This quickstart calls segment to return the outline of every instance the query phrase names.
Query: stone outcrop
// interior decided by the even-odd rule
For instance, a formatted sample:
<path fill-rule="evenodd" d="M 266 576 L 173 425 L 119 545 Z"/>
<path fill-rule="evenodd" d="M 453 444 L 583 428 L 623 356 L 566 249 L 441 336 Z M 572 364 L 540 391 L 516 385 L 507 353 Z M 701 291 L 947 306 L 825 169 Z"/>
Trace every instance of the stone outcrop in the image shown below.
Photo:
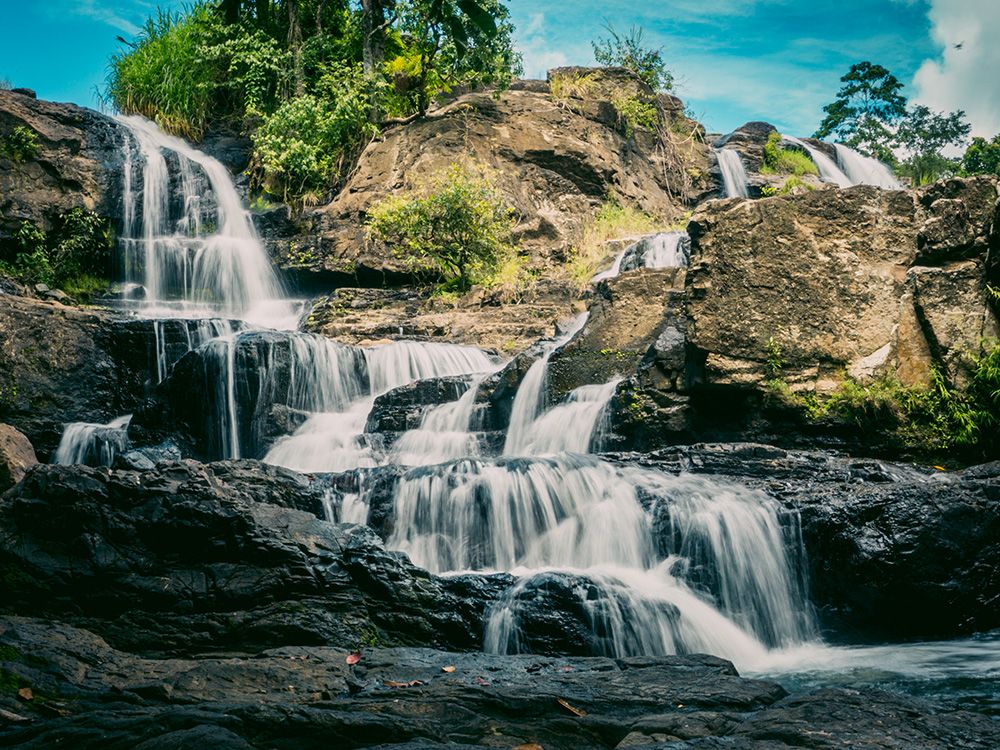
<path fill-rule="evenodd" d="M 700 126 L 686 118 L 678 102 L 669 96 L 660 100 L 622 69 L 554 69 L 550 85 L 543 82 L 516 82 L 509 90 L 495 93 L 488 91 L 461 95 L 414 122 L 388 129 L 364 150 L 350 179 L 329 205 L 306 214 L 291 237 L 286 227 L 271 235 L 273 252 L 283 267 L 310 270 L 340 281 L 337 286 L 351 285 L 350 279 L 399 281 L 411 271 L 390 249 L 368 243 L 363 225 L 373 204 L 410 186 L 424 176 L 463 160 L 487 168 L 520 221 L 515 233 L 528 266 L 542 268 L 563 262 L 579 231 L 610 194 L 665 220 L 681 214 L 685 206 L 715 190 L 708 173 L 708 147 L 701 141 Z M 664 146 L 648 131 L 629 132 L 611 101 L 615 96 L 630 93 L 652 101 L 667 122 L 695 134 L 693 138 L 674 137 L 666 126 Z"/>
<path fill-rule="evenodd" d="M 81 310 L 56 303 L 0 294 L 0 421 L 8 423 L 27 435 L 42 460 L 46 459 L 57 446 L 65 424 L 76 421 L 104 423 L 132 411 L 145 392 L 148 381 L 156 375 L 156 345 L 151 321 L 122 322 L 102 312 Z"/>
<path fill-rule="evenodd" d="M 37 463 L 34 449 L 27 437 L 13 427 L 0 423 L 0 493 L 22 480 L 28 469 Z"/>
<path fill-rule="evenodd" d="M 5 679 L 0 697 L 0 745 L 23 747 L 71 746 L 77 750 L 116 747 L 237 750 L 292 746 L 306 750 L 334 747 L 422 750 L 484 747 L 542 747 L 553 750 L 632 748 L 733 748 L 737 750 L 779 750 L 800 747 L 835 750 L 846 746 L 898 750 L 988 749 L 996 726 L 985 715 L 937 707 L 924 701 L 873 691 L 832 689 L 790 696 L 774 682 L 740 678 L 730 663 L 708 656 L 615 659 L 461 654 L 423 649 L 362 648 L 356 666 L 347 665 L 348 650 L 291 646 L 247 659 L 219 655 L 197 659 L 149 659 L 116 650 L 89 631 L 27 618 L 0 618 L 0 661 Z M 31 700 L 16 699 L 16 692 L 28 688 Z"/>
<path fill-rule="evenodd" d="M 19 163 L 7 157 L 0 148 L 0 241 L 18 228 L 23 220 L 48 230 L 58 215 L 76 207 L 82 207 L 106 217 L 120 221 L 121 167 L 124 156 L 121 131 L 112 120 L 94 111 L 73 105 L 43 101 L 25 93 L 0 90 L 0 139 L 19 127 L 31 129 L 39 144 L 38 154 Z"/>
<path fill-rule="evenodd" d="M 484 609 L 506 584 L 506 576 L 469 581 L 434 578 L 399 554 L 387 552 L 370 528 L 331 524 L 317 518 L 323 509 L 322 490 L 295 473 L 253 463 L 205 465 L 167 462 L 149 472 L 95 470 L 82 467 L 38 466 L 0 502 L 0 581 L 4 582 L 3 612 L 58 618 L 92 630 L 116 646 L 143 654 L 199 653 L 222 650 L 255 651 L 282 646 L 322 644 L 353 648 L 366 642 L 394 645 L 418 644 L 450 648 L 475 648 L 480 642 Z"/>

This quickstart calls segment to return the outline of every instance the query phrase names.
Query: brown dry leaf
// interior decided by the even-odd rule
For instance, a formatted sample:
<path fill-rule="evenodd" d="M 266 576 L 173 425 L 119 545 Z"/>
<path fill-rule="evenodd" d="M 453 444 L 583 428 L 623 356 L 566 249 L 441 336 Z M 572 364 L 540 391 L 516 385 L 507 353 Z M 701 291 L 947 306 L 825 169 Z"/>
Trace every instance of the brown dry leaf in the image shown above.
<path fill-rule="evenodd" d="M 537 743 L 525 743 L 512 748 L 512 750 L 544 750 L 543 746 Z"/>
<path fill-rule="evenodd" d="M 402 688 L 409 687 L 410 683 L 392 680 L 383 680 L 383 686 L 391 688 Z"/>
<path fill-rule="evenodd" d="M 452 665 L 449 665 L 442 668 L 442 672 L 448 673 L 452 673 L 456 671 L 456 667 Z"/>
<path fill-rule="evenodd" d="M 345 660 L 347 664 L 352 666 L 358 664 L 361 660 L 361 654 L 358 652 L 352 652 L 347 656 Z"/>
<path fill-rule="evenodd" d="M 476 677 L 476 682 L 481 686 L 488 686 L 492 683 L 490 683 L 483 678 L 481 677 Z"/>
<path fill-rule="evenodd" d="M 23 687 L 18 690 L 18 696 L 21 700 L 28 701 L 32 701 L 34 698 L 33 691 L 28 687 Z"/>
<path fill-rule="evenodd" d="M 565 700 L 561 698 L 557 699 L 557 703 L 565 709 L 576 716 L 581 718 L 587 716 L 587 712 L 585 710 L 577 708 L 573 706 Z"/>
<path fill-rule="evenodd" d="M 408 686 L 412 687 L 422 685 L 426 684 L 423 681 L 416 679 L 409 681 Z"/>
<path fill-rule="evenodd" d="M 934 465 L 933 468 L 940 471 L 946 471 L 945 467 L 936 465 Z"/>
<path fill-rule="evenodd" d="M 568 665 L 561 668 L 561 671 L 565 672 L 569 672 L 573 671 L 573 667 Z"/>

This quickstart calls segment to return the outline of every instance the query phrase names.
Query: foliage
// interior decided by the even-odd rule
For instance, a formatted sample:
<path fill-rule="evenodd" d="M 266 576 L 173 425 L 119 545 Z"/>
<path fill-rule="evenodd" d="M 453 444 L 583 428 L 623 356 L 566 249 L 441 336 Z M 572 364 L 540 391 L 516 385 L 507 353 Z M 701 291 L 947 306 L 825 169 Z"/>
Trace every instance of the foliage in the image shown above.
<path fill-rule="evenodd" d="M 638 236 L 668 229 L 667 223 L 631 205 L 624 205 L 611 196 L 598 210 L 592 220 L 585 225 L 571 251 L 567 269 L 571 277 L 582 286 L 588 283 L 608 254 L 607 244 L 610 240 Z"/>
<path fill-rule="evenodd" d="M 910 178 L 913 184 L 918 186 L 930 183 L 957 170 L 957 161 L 943 156 L 941 152 L 946 146 L 963 144 L 972 127 L 964 120 L 965 113 L 961 110 L 948 114 L 932 112 L 927 106 L 915 105 L 900 123 L 894 140 L 906 153 L 907 157 L 901 166 L 901 172 Z"/>
<path fill-rule="evenodd" d="M 612 97 L 612 103 L 625 130 L 626 137 L 631 138 L 636 129 L 654 132 L 658 130 L 660 123 L 659 112 L 654 102 L 645 100 L 635 96 L 618 93 Z"/>
<path fill-rule="evenodd" d="M 6 157 L 16 164 L 34 158 L 38 153 L 40 145 L 37 135 L 34 130 L 26 126 L 16 126 L 7 134 L 0 138 L 0 154 Z"/>
<path fill-rule="evenodd" d="M 368 87 L 359 63 L 351 66 L 332 64 L 327 66 L 317 86 L 320 95 L 306 94 L 289 100 L 267 117 L 253 135 L 258 184 L 287 201 L 312 193 L 320 193 L 342 175 L 344 165 L 355 149 L 377 131 L 369 119 Z"/>
<path fill-rule="evenodd" d="M 633 26 L 624 34 L 618 33 L 609 23 L 604 26 L 609 36 L 592 42 L 593 53 L 596 61 L 603 66 L 620 66 L 629 70 L 655 91 L 670 91 L 673 87 L 673 78 L 664 61 L 662 48 L 648 48 L 643 45 L 643 30 L 639 27 Z"/>
<path fill-rule="evenodd" d="M 514 224 L 513 212 L 492 182 L 478 170 L 458 164 L 453 165 L 432 175 L 421 185 L 404 194 L 387 198 L 372 209 L 368 225 L 370 237 L 393 248 L 397 255 L 410 261 L 415 268 L 435 271 L 446 286 L 463 291 L 473 284 L 488 281 L 514 253 L 511 237 Z"/>
<path fill-rule="evenodd" d="M 562 73 L 552 76 L 549 83 L 551 96 L 558 103 L 565 104 L 569 99 L 578 98 L 586 98 L 592 95 L 596 85 L 597 77 L 596 73 L 575 73 Z"/>
<path fill-rule="evenodd" d="M 966 357 L 968 381 L 963 390 L 950 386 L 938 368 L 932 369 L 929 387 L 906 386 L 889 376 L 863 383 L 848 378 L 835 392 L 824 397 L 795 394 L 780 377 L 780 371 L 767 381 L 770 392 L 787 404 L 802 409 L 811 421 L 833 417 L 853 424 L 865 433 L 887 437 L 921 455 L 942 460 L 960 458 L 971 460 L 996 457 L 1000 452 L 1000 343 L 992 342 L 984 346 L 982 353 Z"/>
<path fill-rule="evenodd" d="M 990 140 L 980 137 L 974 137 L 963 155 L 961 163 L 961 172 L 965 175 L 990 174 L 1000 176 L 1000 133 Z"/>
<path fill-rule="evenodd" d="M 892 162 L 891 146 L 893 139 L 892 127 L 906 114 L 906 98 L 899 93 L 904 85 L 884 67 L 866 61 L 852 65 L 848 73 L 840 79 L 843 84 L 834 101 L 823 108 L 826 115 L 814 137 L 823 138 L 833 135 L 841 142 L 867 155 Z"/>
<path fill-rule="evenodd" d="M 85 296 L 107 287 L 114 239 L 110 223 L 98 215 L 80 208 L 74 208 L 60 216 L 52 231 L 46 233 L 29 222 L 23 222 L 13 238 L 12 247 L 6 248 L 0 260 L 0 271 L 25 283 L 43 283 L 53 286 L 63 286 L 68 293 L 71 288 Z"/>
<path fill-rule="evenodd" d="M 763 174 L 791 174 L 797 176 L 810 175 L 817 175 L 818 171 L 816 165 L 808 155 L 796 149 L 784 148 L 780 145 L 781 135 L 773 130 L 769 135 L 763 151 L 763 165 L 759 172 Z"/>

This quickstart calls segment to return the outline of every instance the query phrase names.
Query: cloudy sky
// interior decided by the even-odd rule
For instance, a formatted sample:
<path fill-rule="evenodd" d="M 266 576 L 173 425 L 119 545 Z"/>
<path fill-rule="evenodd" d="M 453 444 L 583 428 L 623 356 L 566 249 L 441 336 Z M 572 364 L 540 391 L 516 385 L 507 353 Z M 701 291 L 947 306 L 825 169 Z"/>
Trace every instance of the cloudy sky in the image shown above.
<path fill-rule="evenodd" d="M 566 0 L 557 3 L 509 0 L 527 76 L 542 77 L 550 66 L 593 63 L 590 40 L 602 36 L 605 22 L 622 31 L 635 24 L 642 27 L 650 44 L 661 46 L 677 80 L 677 92 L 713 132 L 726 132 L 748 120 L 765 118 L 791 134 L 810 135 L 822 117 L 822 106 L 834 97 L 840 77 L 853 63 L 865 59 L 885 65 L 905 83 L 907 96 L 941 110 L 965 109 L 977 135 L 991 136 L 1000 131 L 1000 0 Z M 95 105 L 95 89 L 103 83 L 108 56 L 117 48 L 116 35 L 130 37 L 156 5 L 179 7 L 178 0 L 46 0 L 0 0 L 0 76 L 16 85 L 34 87 L 42 97 Z"/>

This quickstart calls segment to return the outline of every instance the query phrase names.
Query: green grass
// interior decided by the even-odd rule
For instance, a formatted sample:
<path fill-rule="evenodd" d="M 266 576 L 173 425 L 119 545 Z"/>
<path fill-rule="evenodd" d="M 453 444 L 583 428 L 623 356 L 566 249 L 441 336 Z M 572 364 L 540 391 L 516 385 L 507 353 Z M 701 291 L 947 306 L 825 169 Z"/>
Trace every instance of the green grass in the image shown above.
<path fill-rule="evenodd" d="M 760 170 L 760 174 L 788 174 L 800 177 L 806 175 L 818 175 L 818 169 L 810 157 L 806 154 L 796 149 L 784 148 L 780 146 L 781 136 L 778 132 L 772 132 L 769 136 L 767 142 L 764 147 L 763 164 Z"/>

